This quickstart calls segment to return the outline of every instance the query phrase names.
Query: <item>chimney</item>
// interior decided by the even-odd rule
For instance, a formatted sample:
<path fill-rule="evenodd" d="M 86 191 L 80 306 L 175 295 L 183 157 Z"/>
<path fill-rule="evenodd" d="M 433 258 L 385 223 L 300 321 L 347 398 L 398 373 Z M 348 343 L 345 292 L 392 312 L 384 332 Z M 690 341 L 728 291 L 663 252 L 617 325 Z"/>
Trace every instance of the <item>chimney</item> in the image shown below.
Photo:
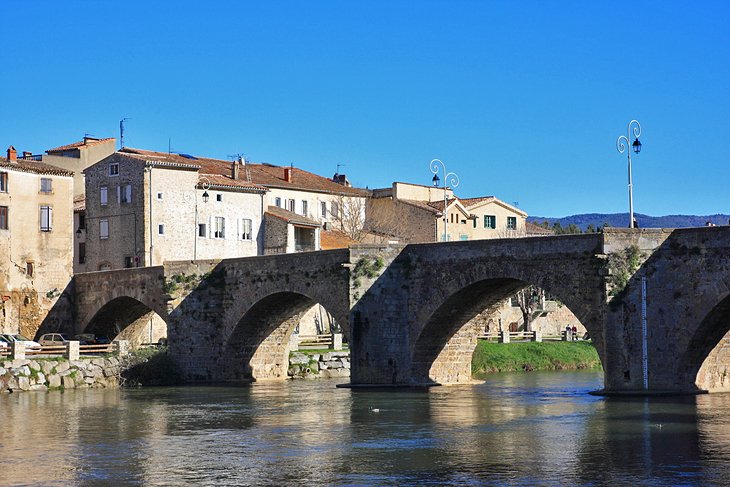
<path fill-rule="evenodd" d="M 290 167 L 288 168 L 284 168 L 284 180 L 287 182 L 292 182 L 292 168 Z"/>
<path fill-rule="evenodd" d="M 17 161 L 17 153 L 16 149 L 12 146 L 10 146 L 7 150 L 7 159 L 8 161 L 13 162 Z"/>
<path fill-rule="evenodd" d="M 239 179 L 239 163 L 237 159 L 234 159 L 232 163 L 232 177 L 235 181 Z"/>

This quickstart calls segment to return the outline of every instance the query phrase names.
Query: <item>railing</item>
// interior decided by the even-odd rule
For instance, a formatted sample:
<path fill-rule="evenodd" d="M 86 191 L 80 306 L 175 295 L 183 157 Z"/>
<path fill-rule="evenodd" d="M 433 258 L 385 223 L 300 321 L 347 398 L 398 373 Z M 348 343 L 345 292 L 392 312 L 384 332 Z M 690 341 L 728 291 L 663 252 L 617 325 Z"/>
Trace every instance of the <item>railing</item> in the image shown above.
<path fill-rule="evenodd" d="M 477 335 L 477 339 L 491 341 L 496 341 L 500 343 L 508 343 L 514 341 L 534 341 L 538 342 L 545 341 L 585 341 L 590 339 L 579 335 L 576 337 L 564 331 L 557 335 L 543 335 L 538 331 L 530 331 L 532 332 L 521 331 L 517 332 L 501 332 L 481 333 Z"/>
<path fill-rule="evenodd" d="M 27 347 L 23 344 L 18 342 L 11 343 L 9 347 L 0 348 L 0 356 L 4 357 L 8 357 L 12 360 L 22 360 L 28 357 L 49 357 L 60 356 L 68 358 L 70 360 L 75 360 L 84 355 L 94 355 L 114 353 L 120 355 L 124 355 L 128 353 L 128 342 L 124 340 L 120 340 L 109 344 L 91 345 L 80 345 L 78 341 L 71 341 L 61 345 L 34 347 Z"/>
<path fill-rule="evenodd" d="M 34 155 L 30 154 L 32 155 L 25 155 L 17 156 L 17 159 L 41 162 L 42 160 L 43 155 L 42 154 Z"/>
<path fill-rule="evenodd" d="M 294 351 L 301 349 L 321 349 L 325 348 L 335 350 L 342 350 L 342 333 L 332 333 L 330 334 L 322 334 L 310 335 L 292 334 L 290 338 L 290 343 L 289 350 Z"/>

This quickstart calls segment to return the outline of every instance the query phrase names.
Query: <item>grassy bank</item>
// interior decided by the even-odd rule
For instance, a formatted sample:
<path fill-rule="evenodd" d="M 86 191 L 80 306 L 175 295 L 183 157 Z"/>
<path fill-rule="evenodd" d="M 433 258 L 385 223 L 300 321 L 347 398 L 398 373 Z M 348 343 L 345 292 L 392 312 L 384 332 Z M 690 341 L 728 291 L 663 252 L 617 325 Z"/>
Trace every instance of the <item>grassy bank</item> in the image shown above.
<path fill-rule="evenodd" d="M 523 371 L 581 369 L 600 367 L 600 361 L 594 346 L 589 342 L 532 342 L 501 344 L 479 340 L 472 359 L 472 373 L 476 375 L 485 373 L 505 371 Z"/>

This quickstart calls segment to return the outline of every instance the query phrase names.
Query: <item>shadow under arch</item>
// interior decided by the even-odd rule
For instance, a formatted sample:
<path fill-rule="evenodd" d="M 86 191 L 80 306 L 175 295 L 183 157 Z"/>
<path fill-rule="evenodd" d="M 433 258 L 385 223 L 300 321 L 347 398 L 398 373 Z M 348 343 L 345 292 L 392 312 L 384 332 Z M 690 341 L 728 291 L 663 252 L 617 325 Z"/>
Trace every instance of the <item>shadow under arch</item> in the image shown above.
<path fill-rule="evenodd" d="M 707 314 L 696 329 L 677 367 L 680 383 L 693 384 L 699 389 L 710 389 L 730 391 L 730 380 L 725 378 L 730 370 L 730 351 L 725 351 L 724 342 L 730 343 L 730 294 L 726 294 Z"/>
<path fill-rule="evenodd" d="M 516 278 L 488 278 L 470 284 L 448 296 L 440 306 L 431 314 L 414 343 L 411 353 L 411 376 L 414 382 L 424 384 L 443 384 L 466 383 L 471 381 L 471 361 L 481 327 L 473 318 L 486 310 L 493 309 L 506 299 L 532 284 Z M 592 323 L 582 323 L 592 337 L 598 336 L 599 330 Z M 553 295 L 551 289 L 543 289 Z M 570 306 L 563 301 L 571 310 Z"/>
<path fill-rule="evenodd" d="M 92 333 L 98 336 L 106 336 L 112 339 L 127 339 L 134 346 L 149 342 L 156 343 L 161 338 L 167 338 L 167 323 L 152 308 L 134 298 L 127 296 L 121 296 L 110 301 L 100 308 L 84 328 L 82 333 Z"/>
<path fill-rule="evenodd" d="M 284 291 L 267 295 L 251 306 L 236 324 L 223 347 L 218 366 L 221 379 L 229 381 L 248 381 L 284 380 L 288 378 L 287 374 L 289 362 L 290 339 L 293 332 L 303 317 L 314 305 L 321 304 L 309 296 L 293 291 Z M 342 317 L 333 316 L 341 324 Z"/>

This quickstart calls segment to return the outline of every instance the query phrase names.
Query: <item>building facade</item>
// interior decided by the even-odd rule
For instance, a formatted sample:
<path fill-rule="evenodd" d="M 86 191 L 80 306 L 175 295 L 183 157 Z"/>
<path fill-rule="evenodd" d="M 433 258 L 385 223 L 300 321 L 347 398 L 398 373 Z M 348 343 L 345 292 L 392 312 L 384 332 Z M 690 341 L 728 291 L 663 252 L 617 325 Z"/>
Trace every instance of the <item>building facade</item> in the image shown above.
<path fill-rule="evenodd" d="M 0 159 L 0 269 L 0 333 L 19 333 L 32 338 L 47 318 L 50 310 L 57 305 L 72 277 L 72 264 L 73 176 L 71 172 L 38 161 L 19 159 L 16 151 L 11 145 L 5 158 Z"/>

